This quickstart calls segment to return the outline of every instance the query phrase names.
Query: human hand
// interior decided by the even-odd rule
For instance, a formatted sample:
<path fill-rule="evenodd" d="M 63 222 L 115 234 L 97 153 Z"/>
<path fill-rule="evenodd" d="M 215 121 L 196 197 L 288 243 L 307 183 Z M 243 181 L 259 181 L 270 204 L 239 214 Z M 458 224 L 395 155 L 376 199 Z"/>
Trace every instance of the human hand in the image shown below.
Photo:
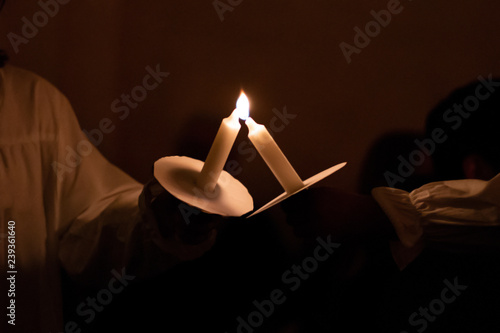
<path fill-rule="evenodd" d="M 209 238 L 223 222 L 223 217 L 219 215 L 206 213 L 195 207 L 189 205 L 172 196 L 169 192 L 164 191 L 152 202 L 152 208 L 158 223 L 159 230 L 163 237 L 167 237 L 172 234 L 176 234 L 185 243 L 195 245 L 203 242 Z"/>
<path fill-rule="evenodd" d="M 154 179 L 145 186 L 144 195 L 145 209 L 150 211 L 157 223 L 158 229 L 160 233 L 165 239 L 178 238 L 184 243 L 190 245 L 196 245 L 214 238 L 218 226 L 223 222 L 223 218 L 218 215 L 205 213 L 200 210 L 185 203 L 176 198 L 168 192 Z"/>

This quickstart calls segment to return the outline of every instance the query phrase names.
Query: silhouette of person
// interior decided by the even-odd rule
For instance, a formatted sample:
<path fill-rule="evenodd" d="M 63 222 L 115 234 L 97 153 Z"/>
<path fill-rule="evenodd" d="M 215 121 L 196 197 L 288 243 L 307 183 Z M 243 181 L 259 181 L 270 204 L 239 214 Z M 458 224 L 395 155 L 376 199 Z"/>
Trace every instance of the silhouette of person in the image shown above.
<path fill-rule="evenodd" d="M 76 282 L 105 288 L 94 303 L 88 303 L 79 309 L 80 313 L 96 312 L 116 292 L 138 277 L 154 276 L 180 262 L 200 257 L 214 244 L 217 226 L 220 221 L 218 216 L 201 213 L 194 214 L 188 225 L 178 208 L 179 202 L 169 195 L 153 180 L 144 186 L 107 161 L 83 134 L 68 100 L 46 80 L 32 73 L 7 64 L 5 54 L 1 52 L 0 88 L 0 231 L 3 235 L 0 262 L 3 271 L 18 271 L 9 275 L 8 286 L 2 281 L 2 291 L 10 290 L 8 299 L 2 297 L 2 308 L 7 310 L 9 323 L 4 318 L 2 325 L 21 331 L 34 332 L 78 331 L 80 323 L 70 322 L 62 324 L 61 269 Z M 161 204 L 155 199 L 162 195 Z M 91 320 L 90 315 L 82 318 Z"/>
<path fill-rule="evenodd" d="M 418 147 L 409 154 L 431 157 L 435 168 L 434 181 L 408 191 L 385 186 L 373 189 L 372 196 L 357 194 L 331 188 L 313 188 L 297 195 L 282 203 L 288 221 L 300 235 L 313 239 L 318 235 L 331 235 L 336 241 L 346 244 L 354 237 L 383 240 L 396 240 L 391 247 L 392 256 L 400 270 L 409 267 L 402 276 L 390 274 L 389 281 L 396 276 L 392 286 L 385 290 L 387 295 L 394 303 L 375 303 L 374 308 L 384 308 L 388 311 L 406 310 L 409 315 L 429 300 L 421 297 L 431 297 L 430 290 L 438 294 L 443 287 L 442 278 L 452 279 L 461 288 L 466 288 L 465 284 L 475 285 L 469 296 L 473 301 L 461 303 L 466 310 L 448 313 L 444 320 L 449 327 L 460 329 L 480 320 L 483 327 L 491 328 L 494 308 L 483 302 L 494 289 L 490 280 L 498 274 L 500 227 L 500 134 L 498 130 L 500 102 L 499 81 L 490 76 L 479 79 L 454 91 L 429 113 L 426 124 L 426 137 L 418 141 Z M 381 323 L 388 318 L 372 317 L 382 327 L 401 330 L 409 325 L 408 317 L 393 319 L 396 323 Z M 422 330 L 427 329 L 431 319 L 416 317 L 420 322 L 410 322 L 413 327 Z M 424 248 L 439 249 L 428 253 L 424 259 L 416 260 Z M 370 313 L 370 309 L 358 307 L 359 315 Z M 406 175 L 394 173 L 394 177 L 405 179 Z M 374 325 L 369 319 L 367 325 Z"/>

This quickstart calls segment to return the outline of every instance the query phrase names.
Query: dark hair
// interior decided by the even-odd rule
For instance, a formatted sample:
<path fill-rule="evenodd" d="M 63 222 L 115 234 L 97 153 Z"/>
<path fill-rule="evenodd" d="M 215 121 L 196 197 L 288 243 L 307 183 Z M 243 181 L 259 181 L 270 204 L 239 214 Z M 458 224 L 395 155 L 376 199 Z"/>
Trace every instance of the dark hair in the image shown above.
<path fill-rule="evenodd" d="M 4 67 L 6 62 L 8 59 L 8 57 L 4 51 L 0 49 L 0 68 Z M 1 11 L 5 3 L 5 0 L 1 0 L 0 3 L 0 11 Z"/>
<path fill-rule="evenodd" d="M 0 50 L 0 68 L 4 67 L 6 62 L 7 62 L 8 58 L 7 54 L 2 50 Z"/>
<path fill-rule="evenodd" d="M 462 167 L 462 163 L 465 157 L 471 154 L 477 154 L 487 161 L 493 168 L 496 173 L 500 172 L 500 90 L 496 85 L 500 85 L 500 78 L 494 78 L 490 76 L 485 78 L 480 76 L 478 80 L 455 90 L 445 99 L 440 102 L 429 114 L 426 121 L 426 133 L 428 138 L 432 138 L 435 129 L 442 129 L 446 138 L 442 135 L 439 140 L 444 142 L 435 144 L 435 151 L 432 156 L 437 177 L 443 180 L 452 179 L 461 179 L 465 178 Z"/>
<path fill-rule="evenodd" d="M 416 140 L 422 141 L 425 138 L 423 133 L 403 131 L 385 133 L 374 141 L 365 156 L 361 170 L 358 185 L 358 192 L 362 194 L 370 194 L 373 187 L 388 186 L 404 190 L 409 192 L 421 186 L 434 180 L 431 173 L 432 171 L 430 158 L 425 157 L 425 160 L 417 166 L 415 165 L 413 170 L 409 176 L 399 177 L 404 179 L 395 179 L 393 183 L 390 180 L 391 175 L 399 175 L 400 162 L 400 156 L 407 160 L 413 151 L 417 150 Z"/>

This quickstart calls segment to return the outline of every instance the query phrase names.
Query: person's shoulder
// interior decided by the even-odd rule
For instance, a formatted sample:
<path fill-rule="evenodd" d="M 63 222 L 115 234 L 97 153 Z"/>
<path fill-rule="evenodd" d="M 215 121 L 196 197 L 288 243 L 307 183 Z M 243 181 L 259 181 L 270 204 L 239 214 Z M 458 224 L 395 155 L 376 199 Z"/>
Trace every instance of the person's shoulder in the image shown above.
<path fill-rule="evenodd" d="M 5 85 L 13 88 L 18 92 L 23 91 L 27 92 L 32 93 L 37 90 L 42 90 L 46 92 L 50 92 L 54 94 L 62 94 L 54 85 L 44 78 L 37 74 L 29 70 L 14 66 L 14 65 L 7 64 L 4 68 L 2 68 L 4 75 Z"/>
<path fill-rule="evenodd" d="M 23 82 L 28 82 L 32 81 L 43 80 L 43 78 L 33 72 L 26 69 L 21 68 L 11 64 L 6 64 L 2 69 L 6 78 L 7 79 L 12 80 L 16 80 L 16 79 Z"/>
<path fill-rule="evenodd" d="M 33 113 L 42 116 L 48 116 L 50 114 L 60 113 L 62 111 L 71 109 L 69 102 L 62 92 L 46 79 L 35 73 L 29 70 L 24 69 L 8 64 L 2 70 L 2 75 L 5 92 L 5 99 L 10 105 L 17 104 L 18 108 L 25 110 L 29 115 Z"/>
<path fill-rule="evenodd" d="M 74 116 L 71 106 L 67 98 L 52 84 L 42 77 L 28 70 L 19 68 L 11 65 L 8 65 L 0 69 L 0 85 L 2 89 L 2 95 L 3 99 L 1 107 L 2 119 L 8 121 L 13 124 L 22 124 L 22 131 L 18 131 L 17 136 L 23 136 L 30 137 L 36 134 L 39 136 L 47 136 L 47 133 L 56 133 L 62 125 L 70 122 Z"/>

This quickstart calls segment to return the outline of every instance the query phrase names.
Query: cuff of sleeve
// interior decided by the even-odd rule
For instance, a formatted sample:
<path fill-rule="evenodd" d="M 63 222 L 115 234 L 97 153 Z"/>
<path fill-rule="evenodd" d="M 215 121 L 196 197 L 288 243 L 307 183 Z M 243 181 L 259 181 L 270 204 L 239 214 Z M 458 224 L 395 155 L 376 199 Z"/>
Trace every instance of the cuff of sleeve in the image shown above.
<path fill-rule="evenodd" d="M 209 231 L 205 238 L 201 243 L 193 244 L 188 244 L 181 240 L 179 235 L 173 225 L 178 222 L 174 221 L 174 216 L 170 217 L 173 219 L 168 223 L 173 224 L 169 234 L 164 236 L 160 230 L 158 221 L 151 206 L 152 201 L 159 195 L 165 191 L 161 185 L 154 179 L 145 185 L 139 199 L 139 205 L 142 219 L 148 234 L 149 239 L 154 243 L 156 247 L 162 251 L 171 255 L 179 261 L 192 260 L 198 258 L 210 249 L 215 242 L 217 233 L 215 229 Z M 183 219 L 180 223 L 186 223 Z"/>
<path fill-rule="evenodd" d="M 415 246 L 419 241 L 422 238 L 423 232 L 420 222 L 420 215 L 411 200 L 409 193 L 405 191 L 393 188 L 385 187 L 377 187 L 372 190 L 372 195 L 382 209 L 388 217 L 394 227 L 399 239 L 404 246 L 409 248 Z"/>

